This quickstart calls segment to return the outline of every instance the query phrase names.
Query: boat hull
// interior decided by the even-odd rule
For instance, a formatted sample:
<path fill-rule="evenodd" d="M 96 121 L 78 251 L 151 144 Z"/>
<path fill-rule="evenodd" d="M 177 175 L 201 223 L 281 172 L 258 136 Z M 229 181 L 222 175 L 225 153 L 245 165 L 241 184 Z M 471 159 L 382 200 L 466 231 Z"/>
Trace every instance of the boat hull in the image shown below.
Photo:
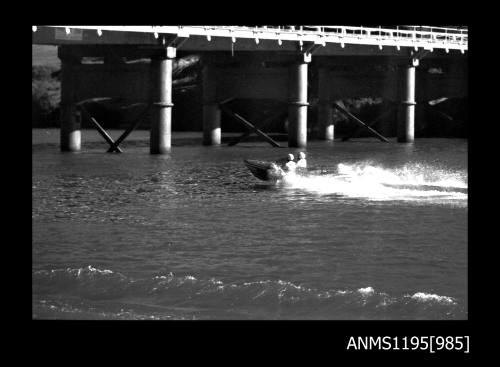
<path fill-rule="evenodd" d="M 249 160 L 245 159 L 244 162 L 247 167 L 254 176 L 259 179 L 265 181 L 270 181 L 274 179 L 269 173 L 269 171 L 272 167 L 270 162 L 261 161 L 255 160 Z"/>
<path fill-rule="evenodd" d="M 245 158 L 244 162 L 247 167 L 254 176 L 259 179 L 263 181 L 269 181 L 274 182 L 283 179 L 290 172 L 285 171 L 281 168 L 276 169 L 280 162 L 272 162 L 256 160 L 246 159 Z M 303 176 L 307 176 L 310 171 L 309 169 L 300 167 L 293 171 L 294 174 Z M 275 165 L 273 170 L 273 164 Z"/>

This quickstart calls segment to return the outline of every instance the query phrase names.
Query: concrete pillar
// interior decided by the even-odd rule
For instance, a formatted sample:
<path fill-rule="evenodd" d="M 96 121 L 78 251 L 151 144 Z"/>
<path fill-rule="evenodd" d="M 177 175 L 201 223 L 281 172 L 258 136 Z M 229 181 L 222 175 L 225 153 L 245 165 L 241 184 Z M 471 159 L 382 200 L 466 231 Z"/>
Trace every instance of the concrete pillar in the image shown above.
<path fill-rule="evenodd" d="M 176 56 L 176 49 L 172 47 L 168 47 L 159 54 L 154 56 L 151 61 L 152 81 L 151 79 L 152 91 L 151 95 L 152 101 L 150 141 L 150 154 L 164 154 L 169 152 L 171 148 L 171 119 L 173 103 L 172 102 L 172 78 L 173 60 Z"/>
<path fill-rule="evenodd" d="M 299 62 L 290 66 L 289 83 L 289 99 L 288 118 L 289 122 L 288 133 L 289 136 L 288 141 L 288 147 L 306 147 L 307 143 L 307 112 L 308 104 L 307 99 L 308 77 L 308 62 L 310 62 L 310 54 L 303 54 Z"/>
<path fill-rule="evenodd" d="M 60 147 L 61 151 L 67 151 L 71 152 L 80 151 L 81 147 L 81 135 L 80 128 L 81 122 L 77 115 L 75 103 L 76 76 L 76 70 L 77 60 L 71 58 L 67 56 L 61 56 L 62 52 L 58 52 L 61 59 L 61 91 L 60 114 Z"/>
<path fill-rule="evenodd" d="M 319 96 L 318 115 L 319 139 L 333 141 L 334 139 L 333 108 L 330 102 L 330 74 L 329 69 L 325 67 L 320 67 L 318 74 L 318 98 Z"/>
<path fill-rule="evenodd" d="M 410 64 L 406 65 L 404 72 L 403 101 L 401 102 L 403 106 L 402 118 L 398 126 L 398 142 L 414 142 L 415 104 L 415 69 L 418 64 L 418 59 L 412 59 Z"/>
<path fill-rule="evenodd" d="M 216 92 L 216 70 L 214 65 L 204 65 L 202 71 L 203 105 L 203 145 L 221 145 L 221 113 L 216 100 L 217 95 Z"/>

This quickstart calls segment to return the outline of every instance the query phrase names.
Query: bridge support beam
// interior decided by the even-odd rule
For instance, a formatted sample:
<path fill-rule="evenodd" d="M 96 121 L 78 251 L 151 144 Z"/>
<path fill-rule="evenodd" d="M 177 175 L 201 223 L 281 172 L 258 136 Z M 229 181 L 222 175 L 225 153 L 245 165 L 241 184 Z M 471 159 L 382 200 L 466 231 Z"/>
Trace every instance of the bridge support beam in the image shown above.
<path fill-rule="evenodd" d="M 330 100 L 330 74 L 329 69 L 325 67 L 320 67 L 318 74 L 318 98 L 319 96 L 318 115 L 319 139 L 333 141 L 334 137 L 333 110 Z"/>
<path fill-rule="evenodd" d="M 171 148 L 171 125 L 172 109 L 173 105 L 172 100 L 172 80 L 173 60 L 176 56 L 176 49 L 172 47 L 168 47 L 151 58 L 152 88 L 151 92 L 152 102 L 151 120 L 150 141 L 150 154 L 165 154 L 169 152 Z"/>
<path fill-rule="evenodd" d="M 289 122 L 288 133 L 288 147 L 306 147 L 307 143 L 307 112 L 308 104 L 307 100 L 308 76 L 308 64 L 311 60 L 311 55 L 306 53 L 301 55 L 301 57 L 299 61 L 290 66 L 289 77 L 289 97 L 288 118 Z"/>
<path fill-rule="evenodd" d="M 58 50 L 58 55 L 61 60 L 61 86 L 60 131 L 60 147 L 61 151 L 75 152 L 81 150 L 81 142 L 80 119 L 77 115 L 75 98 L 76 84 L 76 72 L 75 67 L 80 61 L 70 57 L 60 46 Z"/>
<path fill-rule="evenodd" d="M 215 66 L 207 64 L 205 64 L 202 69 L 203 101 L 203 145 L 221 145 L 221 112 L 216 100 L 216 73 Z"/>
<path fill-rule="evenodd" d="M 403 99 L 401 103 L 403 107 L 402 116 L 398 125 L 397 133 L 398 137 L 398 142 L 413 142 L 414 140 L 415 107 L 416 104 L 415 99 L 415 70 L 419 63 L 419 59 L 412 58 L 410 63 L 405 67 L 404 74 Z"/>

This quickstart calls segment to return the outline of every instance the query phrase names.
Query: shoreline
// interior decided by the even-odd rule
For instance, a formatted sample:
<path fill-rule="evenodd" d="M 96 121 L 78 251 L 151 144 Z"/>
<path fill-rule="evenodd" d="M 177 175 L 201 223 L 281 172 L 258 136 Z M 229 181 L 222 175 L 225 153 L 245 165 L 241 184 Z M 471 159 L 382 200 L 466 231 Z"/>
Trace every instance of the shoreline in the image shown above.
<path fill-rule="evenodd" d="M 48 144 L 60 144 L 60 128 L 32 128 L 32 146 Z M 186 144 L 201 145 L 203 137 L 203 131 L 172 131 L 172 145 Z M 93 129 L 81 129 L 82 144 L 91 143 L 100 143 L 107 144 L 99 133 Z M 125 140 L 123 143 L 132 142 L 141 142 L 148 143 L 150 138 L 150 131 L 137 129 L 133 131 Z M 226 144 L 233 139 L 242 135 L 240 132 L 224 132 L 222 135 L 222 144 Z M 287 134 L 277 133 L 268 133 L 273 139 L 282 142 L 287 142 Z M 123 133 L 124 129 L 108 129 L 108 134 L 115 140 Z M 357 142 L 380 141 L 375 137 L 357 137 L 351 139 L 351 142 Z M 415 138 L 415 141 L 433 139 L 451 139 L 468 140 L 467 138 L 453 137 L 424 137 L 420 138 Z M 252 142 L 266 142 L 260 137 L 255 135 L 251 135 L 239 143 Z M 309 137 L 308 142 L 321 141 L 327 143 L 332 142 L 319 140 Z M 396 141 L 397 137 L 387 137 L 391 143 Z M 335 142 L 341 141 L 342 136 L 335 136 Z M 282 147 L 287 147 L 285 143 Z"/>

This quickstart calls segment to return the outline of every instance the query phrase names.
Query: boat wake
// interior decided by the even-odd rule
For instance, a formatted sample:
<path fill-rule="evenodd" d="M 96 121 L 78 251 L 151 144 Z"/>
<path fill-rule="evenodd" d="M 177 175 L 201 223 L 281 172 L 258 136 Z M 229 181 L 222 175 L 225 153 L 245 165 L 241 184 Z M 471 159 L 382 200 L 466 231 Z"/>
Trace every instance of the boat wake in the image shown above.
<path fill-rule="evenodd" d="M 290 174 L 277 183 L 282 187 L 290 189 L 299 189 L 319 195 L 334 195 L 352 198 L 361 198 L 376 201 L 390 201 L 394 200 L 431 202 L 435 203 L 452 202 L 466 206 L 468 195 L 467 172 L 445 170 L 427 165 L 417 164 L 408 164 L 399 168 L 387 168 L 368 163 L 348 164 L 339 163 L 335 172 L 331 173 L 309 173 L 308 175 Z"/>

